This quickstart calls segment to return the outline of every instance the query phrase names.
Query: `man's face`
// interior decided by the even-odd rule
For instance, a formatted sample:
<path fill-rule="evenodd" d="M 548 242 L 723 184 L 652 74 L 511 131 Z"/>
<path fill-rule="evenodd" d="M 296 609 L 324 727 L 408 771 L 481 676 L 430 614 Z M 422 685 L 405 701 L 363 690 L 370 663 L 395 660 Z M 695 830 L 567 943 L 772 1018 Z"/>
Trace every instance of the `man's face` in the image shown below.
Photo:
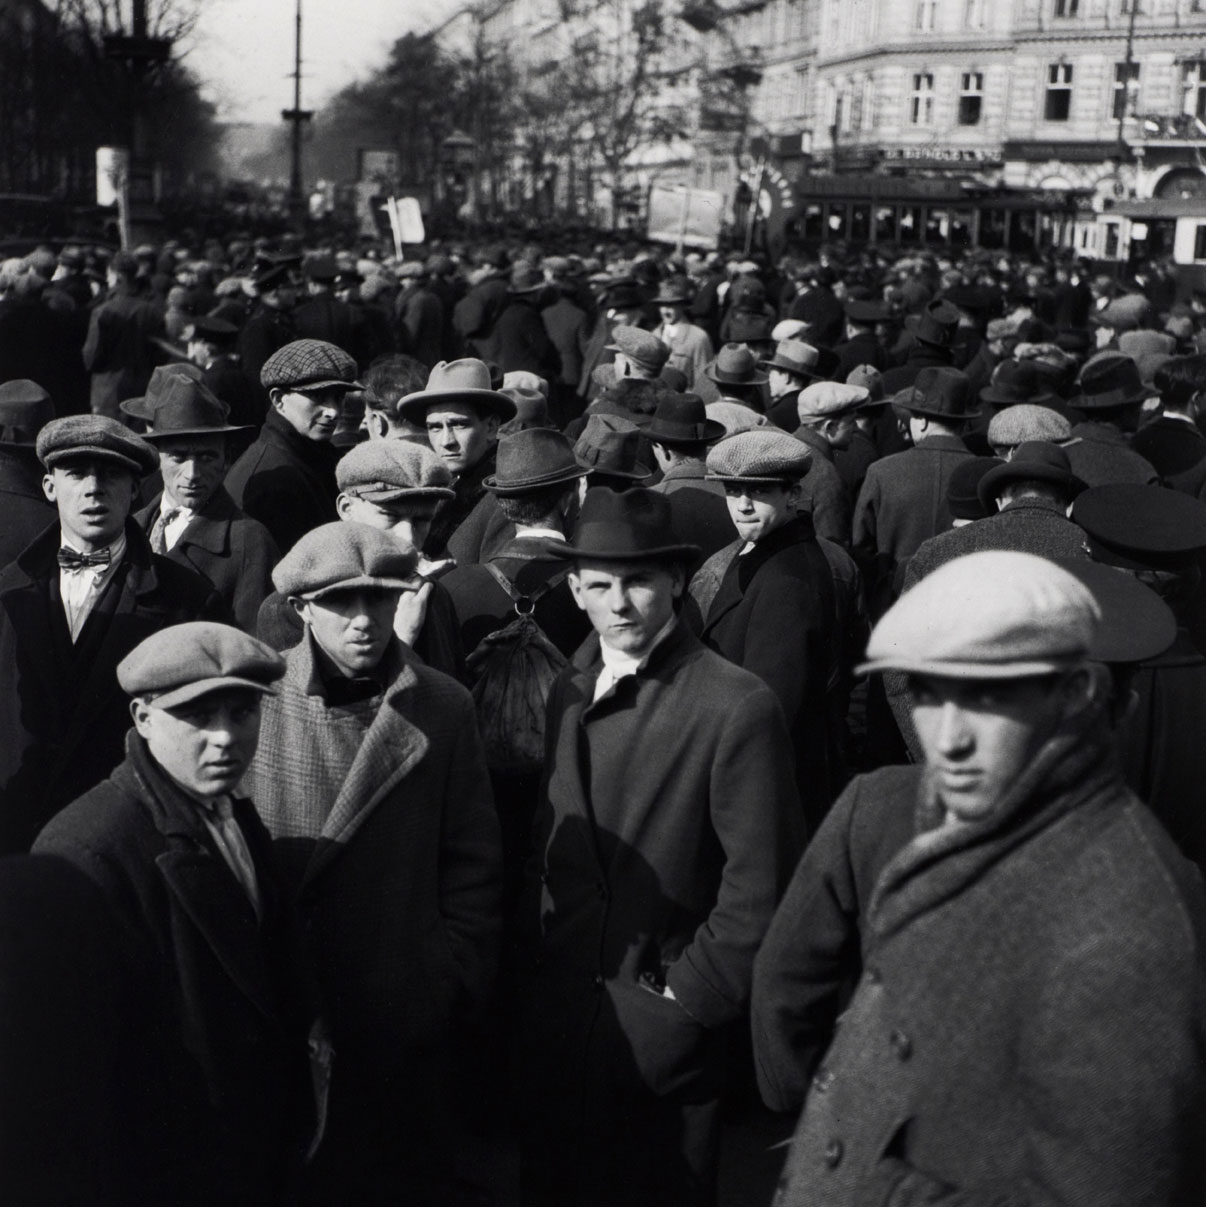
<path fill-rule="evenodd" d="M 724 485 L 729 512 L 740 538 L 750 542 L 757 542 L 794 517 L 799 497 L 799 488 L 776 484 L 736 482 L 726 482 Z"/>
<path fill-rule="evenodd" d="M 648 652 L 654 639 L 674 614 L 674 602 L 683 594 L 684 572 L 680 566 L 644 561 L 619 562 L 583 560 L 569 576 L 571 590 L 578 605 L 586 614 L 602 642 L 612 649 L 640 659 Z"/>
<path fill-rule="evenodd" d="M 480 415 L 472 405 L 451 402 L 438 404 L 427 411 L 426 428 L 430 446 L 454 475 L 460 475 L 471 469 L 485 457 L 496 442 L 499 421 L 496 415 Z"/>
<path fill-rule="evenodd" d="M 856 427 L 854 412 L 848 412 L 828 419 L 823 426 L 823 433 L 830 446 L 834 449 L 848 449 Z"/>
<path fill-rule="evenodd" d="M 134 474 L 128 467 L 106 458 L 80 457 L 60 461 L 43 477 L 43 488 L 47 499 L 56 505 L 64 538 L 83 553 L 91 552 L 111 545 L 121 533 L 133 502 L 135 483 Z"/>
<path fill-rule="evenodd" d="M 153 701 L 135 700 L 130 707 L 137 732 L 146 742 L 155 761 L 191 795 L 209 800 L 235 791 L 256 752 L 260 727 L 260 696 L 251 690 L 234 688 L 212 691 L 173 710 L 154 707 Z"/>
<path fill-rule="evenodd" d="M 211 347 L 205 340 L 190 336 L 186 344 L 186 354 L 189 361 L 203 369 L 207 367 L 212 359 Z"/>
<path fill-rule="evenodd" d="M 331 593 L 315 600 L 290 600 L 320 646 L 342 675 L 349 678 L 369 673 L 379 664 L 393 634 L 393 624 L 398 598 L 396 589 L 355 588 Z"/>
<path fill-rule="evenodd" d="M 438 505 L 437 500 L 426 498 L 375 503 L 343 492 L 337 500 L 337 510 L 342 519 L 364 524 L 388 533 L 405 552 L 417 553 L 425 542 Z"/>
<path fill-rule="evenodd" d="M 973 822 L 988 817 L 1014 782 L 1022 775 L 1061 720 L 1066 699 L 1060 680 L 1051 675 L 1002 680 L 974 680 L 915 675 L 909 677 L 913 723 L 949 821 Z"/>
<path fill-rule="evenodd" d="M 219 434 L 211 435 L 191 435 L 157 441 L 165 497 L 169 502 L 196 511 L 205 506 L 223 480 L 227 464 L 225 437 Z"/>
<path fill-rule="evenodd" d="M 330 387 L 322 389 L 309 391 L 272 390 L 273 406 L 301 437 L 318 442 L 329 442 L 334 432 L 342 407 L 344 390 L 338 387 Z"/>
<path fill-rule="evenodd" d="M 802 380 L 796 376 L 781 369 L 771 367 L 768 372 L 769 382 L 769 390 L 771 398 L 776 400 L 791 392 L 801 388 Z"/>
<path fill-rule="evenodd" d="M 659 310 L 662 322 L 667 325 L 674 325 L 683 321 L 685 317 L 685 308 L 680 305 L 660 305 Z"/>

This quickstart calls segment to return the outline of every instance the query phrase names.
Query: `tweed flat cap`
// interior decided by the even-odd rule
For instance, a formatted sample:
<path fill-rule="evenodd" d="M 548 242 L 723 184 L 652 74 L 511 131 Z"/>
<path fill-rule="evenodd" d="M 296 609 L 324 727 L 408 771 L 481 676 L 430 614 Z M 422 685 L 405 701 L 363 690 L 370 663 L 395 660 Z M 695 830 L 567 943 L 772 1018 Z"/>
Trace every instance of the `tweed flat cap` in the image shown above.
<path fill-rule="evenodd" d="M 1088 656 L 1102 613 L 1089 588 L 1052 561 L 1026 553 L 995 550 L 975 553 L 954 559 L 920 580 L 889 609 L 872 632 L 865 662 L 856 669 L 860 673 L 890 670 L 952 678 L 1010 679 L 1061 671 Z"/>
<path fill-rule="evenodd" d="M 708 453 L 706 477 L 711 480 L 777 483 L 796 482 L 807 473 L 811 459 L 811 452 L 808 446 L 791 435 L 772 427 L 749 429 L 723 440 Z"/>
<path fill-rule="evenodd" d="M 404 499 L 446 499 L 454 497 L 451 473 L 431 449 L 407 440 L 384 439 L 368 441 L 355 446 L 341 458 L 336 467 L 336 480 L 340 491 L 373 503 L 386 503 Z"/>
<path fill-rule="evenodd" d="M 797 412 L 802 422 L 806 417 L 828 418 L 843 415 L 858 409 L 870 398 L 870 391 L 866 387 L 831 381 L 821 381 L 809 385 L 800 391 L 797 400 Z"/>
<path fill-rule="evenodd" d="M 1118 332 L 1139 329 L 1153 316 L 1153 308 L 1149 299 L 1142 294 L 1131 293 L 1112 299 L 1105 308 L 1090 317 L 1090 322 L 1099 325 L 1109 326 Z"/>
<path fill-rule="evenodd" d="M 1071 425 L 1066 417 L 1048 407 L 1036 404 L 1021 403 L 1010 406 L 994 415 L 988 424 L 987 437 L 989 444 L 995 447 L 1016 445 L 1029 441 L 1044 441 L 1057 443 L 1071 439 Z"/>
<path fill-rule="evenodd" d="M 882 372 L 871 364 L 860 364 L 851 369 L 846 378 L 846 384 L 866 388 L 868 395 L 859 409 L 866 410 L 879 405 L 886 405 L 887 401 L 885 397 Z"/>
<path fill-rule="evenodd" d="M 549 392 L 549 383 L 545 378 L 534 372 L 526 370 L 513 370 L 503 374 L 501 390 L 506 391 L 513 389 L 532 390 L 539 392 L 547 399 Z"/>
<path fill-rule="evenodd" d="M 669 358 L 670 348 L 650 332 L 634 326 L 623 326 L 616 329 L 613 334 L 613 343 L 607 345 L 609 350 L 618 351 L 647 370 L 655 372 L 660 370 Z"/>
<path fill-rule="evenodd" d="M 299 540 L 272 571 L 272 582 L 282 595 L 312 600 L 343 590 L 364 589 L 408 590 L 414 588 L 410 580 L 416 561 L 415 554 L 403 551 L 395 541 L 383 531 L 356 522 L 336 521 L 313 529 Z"/>
<path fill-rule="evenodd" d="M 705 411 L 708 419 L 718 422 L 724 427 L 726 435 L 731 436 L 741 432 L 770 425 L 768 417 L 740 403 L 728 400 L 722 400 L 705 405 Z"/>
<path fill-rule="evenodd" d="M 134 697 L 151 696 L 154 708 L 166 709 L 175 708 L 219 689 L 242 688 L 264 694 L 274 694 L 270 685 L 283 675 L 286 661 L 268 645 L 229 625 L 199 621 L 170 626 L 157 632 L 140 643 L 117 666 L 117 677 L 122 690 Z"/>
<path fill-rule="evenodd" d="M 1119 352 L 1134 358 L 1137 362 L 1142 355 L 1153 353 L 1173 354 L 1176 349 L 1176 338 L 1168 333 L 1145 329 L 1124 332 L 1118 335 L 1117 340 Z"/>
<path fill-rule="evenodd" d="M 272 354 L 263 365 L 260 376 L 261 384 L 267 389 L 276 387 L 298 391 L 338 387 L 346 389 L 363 389 L 357 379 L 357 366 L 352 357 L 342 349 L 329 342 L 312 339 L 301 339 L 290 342 Z"/>
<path fill-rule="evenodd" d="M 95 457 L 120 463 L 140 477 L 158 468 L 159 459 L 156 450 L 116 420 L 101 415 L 71 415 L 52 420 L 38 434 L 35 447 L 38 458 L 48 469 L 65 459 L 73 457 Z"/>

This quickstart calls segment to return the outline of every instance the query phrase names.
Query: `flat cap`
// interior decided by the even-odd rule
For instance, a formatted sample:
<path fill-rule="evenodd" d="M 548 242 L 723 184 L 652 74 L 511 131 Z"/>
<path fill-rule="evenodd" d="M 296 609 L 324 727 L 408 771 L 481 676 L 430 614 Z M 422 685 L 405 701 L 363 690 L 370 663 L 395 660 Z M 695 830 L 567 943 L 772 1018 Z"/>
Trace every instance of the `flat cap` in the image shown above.
<path fill-rule="evenodd" d="M 409 580 L 415 565 L 415 556 L 402 550 L 396 542 L 383 531 L 356 522 L 336 521 L 313 529 L 297 542 L 272 571 L 273 584 L 282 595 L 311 600 L 339 591 L 363 588 L 375 588 L 402 591 L 413 588 Z"/>
<path fill-rule="evenodd" d="M 889 609 L 872 632 L 865 661 L 857 670 L 861 673 L 890 670 L 952 678 L 1009 679 L 1061 671 L 1088 656 L 1102 614 L 1091 591 L 1078 579 L 1052 561 L 1027 553 L 994 550 L 974 553 L 954 559 L 920 580 Z"/>
<path fill-rule="evenodd" d="M 1019 403 L 996 413 L 989 422 L 987 433 L 988 443 L 993 446 L 1013 446 L 1030 441 L 1045 441 L 1055 443 L 1071 439 L 1071 426 L 1066 417 L 1048 407 L 1035 404 Z"/>
<path fill-rule="evenodd" d="M 798 481 L 807 473 L 811 458 L 810 448 L 792 435 L 772 427 L 760 427 L 741 432 L 726 438 L 708 452 L 706 477 L 711 480 L 778 483 Z"/>
<path fill-rule="evenodd" d="M 636 326 L 621 326 L 613 332 L 613 343 L 607 346 L 611 350 L 620 352 L 631 360 L 652 371 L 658 371 L 664 366 L 670 355 L 670 348 L 650 332 Z"/>
<path fill-rule="evenodd" d="M 791 339 L 802 339 L 804 334 L 809 329 L 809 324 L 803 320 L 789 319 L 784 319 L 775 324 L 770 333 L 770 337 L 774 342 L 779 343 Z"/>
<path fill-rule="evenodd" d="M 337 387 L 348 389 L 363 389 L 357 379 L 357 366 L 352 357 L 342 349 L 329 342 L 312 339 L 301 339 L 290 342 L 272 354 L 263 365 L 260 376 L 261 383 L 266 390 L 276 387 L 298 391 Z"/>
<path fill-rule="evenodd" d="M 101 415 L 71 415 L 49 421 L 37 436 L 36 451 L 38 458 L 48 469 L 62 460 L 73 457 L 96 457 L 120 463 L 140 477 L 158 468 L 159 460 L 156 450 L 116 420 Z"/>
<path fill-rule="evenodd" d="M 866 410 L 873 404 L 886 404 L 883 382 L 883 374 L 879 369 L 870 364 L 860 364 L 851 369 L 846 378 L 846 384 L 865 388 L 868 394 L 862 405 L 862 409 Z"/>
<path fill-rule="evenodd" d="M 797 400 L 797 412 L 802 422 L 807 417 L 829 418 L 842 415 L 858 409 L 870 398 L 870 391 L 867 387 L 831 381 L 822 381 L 810 384 L 800 391 Z"/>
<path fill-rule="evenodd" d="M 431 449 L 407 440 L 384 439 L 368 441 L 355 446 L 341 458 L 336 467 L 336 480 L 340 491 L 372 503 L 386 503 L 404 499 L 446 499 L 454 497 L 451 473 Z"/>
<path fill-rule="evenodd" d="M 770 422 L 767 416 L 737 402 L 728 400 L 720 400 L 706 405 L 705 410 L 707 418 L 719 423 L 724 427 L 726 435 L 732 436 L 740 432 L 768 426 Z"/>
<path fill-rule="evenodd" d="M 175 708 L 219 689 L 241 688 L 272 695 L 271 684 L 283 675 L 286 661 L 273 648 L 231 626 L 207 621 L 197 621 L 170 626 L 151 635 L 134 648 L 117 666 L 117 678 L 122 689 L 132 697 L 152 696 L 152 706 L 163 709 Z"/>

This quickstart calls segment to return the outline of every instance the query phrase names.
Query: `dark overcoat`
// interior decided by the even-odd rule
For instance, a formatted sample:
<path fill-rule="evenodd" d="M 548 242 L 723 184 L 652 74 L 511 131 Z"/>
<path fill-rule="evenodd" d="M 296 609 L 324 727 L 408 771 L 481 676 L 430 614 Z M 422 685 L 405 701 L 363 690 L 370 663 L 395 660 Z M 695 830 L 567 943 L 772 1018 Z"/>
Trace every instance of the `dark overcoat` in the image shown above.
<path fill-rule="evenodd" d="M 503 372 L 526 371 L 539 375 L 548 382 L 557 381 L 560 375 L 560 358 L 542 320 L 541 313 L 535 302 L 525 297 L 512 297 L 499 314 L 488 334 L 477 337 L 475 345 L 482 359 L 496 364 Z"/>
<path fill-rule="evenodd" d="M 82 351 L 84 364 L 91 374 L 90 402 L 93 412 L 116 418 L 121 400 L 141 395 L 149 381 L 156 359 L 151 339 L 163 333 L 163 316 L 153 304 L 125 287 L 120 287 L 91 312 L 88 331 Z"/>
<path fill-rule="evenodd" d="M 8 565 L 58 516 L 55 507 L 48 501 L 42 488 L 43 470 L 31 448 L 25 450 L 0 447 L 0 512 L 5 518 L 0 530 L 0 566 Z"/>
<path fill-rule="evenodd" d="M 259 606 L 273 590 L 271 571 L 280 559 L 280 553 L 267 528 L 238 509 L 224 488 L 219 487 L 203 509 L 192 518 L 166 556 L 170 560 L 193 570 L 213 584 L 240 628 L 254 636 Z M 135 520 L 148 536 L 158 516 L 162 495 L 158 495 L 150 504 L 135 515 Z"/>
<path fill-rule="evenodd" d="M 128 702 L 116 679 L 116 665 L 145 638 L 169 625 L 201 619 L 229 622 L 230 614 L 210 584 L 193 572 L 153 553 L 133 519 L 126 523 L 127 551 L 123 562 L 90 614 L 76 642 L 72 644 L 59 591 L 59 527 L 55 522 L 0 575 L 0 853 L 26 852 L 40 829 L 60 809 L 103 779 L 121 760 L 129 723 Z"/>
<path fill-rule="evenodd" d="M 520 915 L 519 1050 L 526 1140 L 569 1203 L 577 1191 L 594 1191 L 589 1202 L 707 1202 L 707 1144 L 689 1138 L 692 1108 L 717 1101 L 723 1079 L 722 1028 L 742 1015 L 755 951 L 802 844 L 802 823 L 782 713 L 772 692 L 756 677 L 707 650 L 680 622 L 649 657 L 646 666 L 592 703 L 601 663 L 597 637 L 591 636 L 555 685 L 549 701 L 548 764 Z"/>
<path fill-rule="evenodd" d="M 150 756 L 142 739 L 130 730 L 127 759 L 105 780 L 56 816 L 37 838 L 35 853 L 62 857 L 85 873 L 101 890 L 118 957 L 105 972 L 103 991 L 118 993 L 117 1031 L 108 1038 L 124 1055 L 109 1109 L 118 1113 L 122 1152 L 137 1200 L 172 1204 L 270 1204 L 284 1201 L 315 1132 L 307 1045 L 317 1008 L 296 923 L 277 886 L 268 835 L 249 801 L 236 799 L 233 812 L 255 866 L 260 905 L 259 916 L 192 803 Z"/>
<path fill-rule="evenodd" d="M 699 546 L 701 563 L 732 541 L 735 530 L 722 483 L 707 480 L 704 463 L 697 462 L 672 465 L 651 489 L 668 497 L 671 509 L 671 527 L 680 541 Z"/>
<path fill-rule="evenodd" d="M 395 325 L 398 336 L 397 342 L 401 351 L 417 359 L 429 369 L 441 360 L 445 334 L 445 315 L 439 297 L 424 285 L 414 285 L 400 293 L 394 303 Z"/>
<path fill-rule="evenodd" d="M 797 439 L 808 445 L 812 454 L 807 472 L 801 481 L 801 508 L 811 514 L 817 534 L 848 548 L 851 542 L 852 504 L 846 485 L 834 462 L 834 451 L 828 441 L 814 429 L 800 424 L 793 432 Z"/>

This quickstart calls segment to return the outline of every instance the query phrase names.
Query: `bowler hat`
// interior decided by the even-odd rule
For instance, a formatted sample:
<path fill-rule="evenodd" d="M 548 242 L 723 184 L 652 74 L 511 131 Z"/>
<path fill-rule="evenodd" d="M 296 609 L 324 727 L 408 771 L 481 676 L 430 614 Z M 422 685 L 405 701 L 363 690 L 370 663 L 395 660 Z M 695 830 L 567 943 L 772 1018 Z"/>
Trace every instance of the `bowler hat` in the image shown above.
<path fill-rule="evenodd" d="M 566 436 L 554 429 L 533 427 L 510 435 L 500 440 L 498 446 L 495 473 L 485 478 L 483 484 L 493 494 L 504 497 L 517 496 L 573 481 L 586 475 L 589 469 L 578 462 L 572 444 Z"/>
<path fill-rule="evenodd" d="M 947 485 L 946 498 L 948 508 L 953 518 L 973 521 L 984 518 L 992 513 L 994 507 L 981 501 L 978 491 L 979 484 L 986 474 L 995 468 L 1006 464 L 1001 458 L 993 456 L 978 456 L 960 460 L 952 471 Z"/>
<path fill-rule="evenodd" d="M 894 398 L 893 402 L 909 413 L 948 422 L 959 422 L 979 413 L 971 407 L 973 399 L 973 388 L 969 378 L 961 371 L 949 366 L 934 366 L 924 368 L 919 372 L 911 391 L 903 391 Z"/>
<path fill-rule="evenodd" d="M 653 304 L 662 305 L 687 305 L 692 301 L 693 291 L 690 283 L 686 277 L 676 276 L 667 279 L 662 283 L 658 293 L 652 300 Z"/>
<path fill-rule="evenodd" d="M 374 503 L 387 503 L 407 499 L 450 499 L 454 497 L 451 473 L 431 449 L 408 440 L 383 439 L 368 441 L 354 446 L 340 459 L 336 467 L 336 482 L 341 492 Z"/>
<path fill-rule="evenodd" d="M 777 344 L 773 357 L 763 359 L 758 362 L 760 368 L 768 369 L 773 368 L 813 381 L 826 378 L 839 362 L 837 355 L 830 350 L 818 348 L 800 339 L 786 339 Z"/>
<path fill-rule="evenodd" d="M 516 414 L 515 402 L 491 386 L 490 366 L 480 359 L 466 358 L 452 361 L 441 361 L 432 368 L 424 390 L 404 396 L 397 405 L 396 410 L 399 415 L 414 422 L 422 422 L 429 408 L 436 405 L 457 402 L 467 403 L 477 409 L 495 415 L 503 422 Z"/>
<path fill-rule="evenodd" d="M 63 460 L 76 457 L 89 457 L 113 461 L 126 467 L 139 476 L 149 473 L 158 467 L 158 455 L 152 447 L 116 420 L 101 415 L 72 415 L 50 420 L 37 435 L 35 447 L 39 459 L 48 470 Z"/>
<path fill-rule="evenodd" d="M 958 309 L 942 299 L 938 299 L 927 304 L 922 313 L 907 316 L 904 324 L 917 340 L 941 348 L 950 348 L 953 344 L 960 317 Z"/>
<path fill-rule="evenodd" d="M 1100 356 L 1085 366 L 1079 377 L 1080 394 L 1070 400 L 1070 405 L 1081 411 L 1112 408 L 1138 404 L 1157 393 L 1154 389 L 1144 386 L 1137 364 L 1131 357 L 1118 353 L 1109 353 Z"/>
<path fill-rule="evenodd" d="M 247 425 L 231 425 L 226 422 L 228 412 L 225 406 L 203 383 L 184 376 L 178 376 L 168 380 L 162 390 L 154 399 L 149 415 L 153 428 L 143 437 L 151 442 L 188 435 L 212 435 L 244 430 Z"/>
<path fill-rule="evenodd" d="M 27 379 L 14 379 L 0 384 L 0 447 L 34 449 L 36 438 L 41 429 L 55 417 L 53 402 L 48 392 L 34 381 Z"/>
<path fill-rule="evenodd" d="M 119 662 L 115 671 L 121 688 L 132 697 L 152 696 L 152 706 L 162 709 L 176 708 L 217 690 L 237 688 L 273 695 L 271 684 L 283 675 L 286 664 L 282 656 L 266 644 L 232 626 L 206 621 L 195 621 L 166 627 L 146 638 Z"/>
<path fill-rule="evenodd" d="M 1001 362 L 994 370 L 990 383 L 978 392 L 981 400 L 1003 407 L 1023 403 L 1047 405 L 1057 401 L 1056 397 L 1046 386 L 1046 382 L 1032 360 L 1019 361 L 1010 359 Z"/>
<path fill-rule="evenodd" d="M 1072 519 L 1088 533 L 1090 551 L 1095 559 L 1128 569 L 1177 571 L 1190 563 L 1206 545 L 1206 504 L 1183 492 L 1159 486 L 1131 484 L 1107 484 L 1083 491 L 1073 504 Z"/>
<path fill-rule="evenodd" d="M 330 256 L 320 255 L 306 260 L 303 266 L 303 271 L 306 277 L 317 282 L 333 282 L 338 275 L 339 269 L 334 259 Z"/>
<path fill-rule="evenodd" d="M 710 443 L 720 440 L 726 434 L 723 425 L 707 418 L 705 406 L 701 398 L 694 394 L 668 394 L 659 402 L 653 417 L 643 430 L 650 441 L 668 445 Z"/>
<path fill-rule="evenodd" d="M 300 538 L 272 571 L 272 581 L 282 595 L 312 600 L 340 591 L 359 589 L 407 590 L 413 588 L 410 580 L 415 564 L 415 554 L 404 551 L 386 532 L 363 524 L 337 520 L 313 529 Z"/>
<path fill-rule="evenodd" d="M 711 481 L 757 483 L 793 483 L 799 481 L 808 471 L 811 461 L 811 449 L 801 440 L 772 426 L 748 429 L 729 437 L 710 451 L 707 460 L 707 478 Z"/>
<path fill-rule="evenodd" d="M 575 455 L 580 464 L 588 466 L 590 473 L 640 481 L 648 479 L 653 471 L 638 460 L 641 442 L 641 429 L 634 423 L 615 415 L 592 412 L 574 446 Z"/>
<path fill-rule="evenodd" d="M 673 529 L 671 506 L 668 496 L 640 487 L 619 492 L 600 486 L 588 490 L 570 541 L 566 546 L 548 546 L 562 557 L 612 561 L 658 560 L 680 562 L 693 562 L 701 552 L 698 546 L 681 542 Z"/>
<path fill-rule="evenodd" d="M 260 379 L 264 389 L 279 388 L 290 391 L 300 392 L 339 387 L 346 390 L 364 389 L 357 379 L 357 366 L 355 360 L 341 348 L 330 342 L 306 338 L 292 341 L 274 352 L 261 367 Z"/>
<path fill-rule="evenodd" d="M 758 372 L 756 358 L 753 352 L 739 343 L 727 343 L 720 350 L 714 359 L 704 369 L 704 375 L 720 385 L 764 385 L 768 379 L 767 374 Z"/>
<path fill-rule="evenodd" d="M 1038 480 L 1060 487 L 1070 500 L 1087 488 L 1086 484 L 1073 472 L 1066 452 L 1058 445 L 1044 441 L 1028 441 L 1017 446 L 1010 460 L 989 471 L 981 480 L 978 487 L 979 498 L 986 508 L 990 508 L 1003 487 L 1009 483 L 1024 480 Z"/>

